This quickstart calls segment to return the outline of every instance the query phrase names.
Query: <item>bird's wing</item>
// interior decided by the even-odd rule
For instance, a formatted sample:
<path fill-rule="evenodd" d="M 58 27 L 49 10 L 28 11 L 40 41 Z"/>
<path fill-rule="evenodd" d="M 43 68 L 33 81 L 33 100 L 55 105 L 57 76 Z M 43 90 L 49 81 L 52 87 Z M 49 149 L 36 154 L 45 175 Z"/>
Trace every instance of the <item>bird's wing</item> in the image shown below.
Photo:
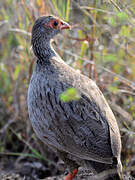
<path fill-rule="evenodd" d="M 114 157 L 119 157 L 120 159 L 121 145 L 121 141 L 120 134 L 116 119 L 115 119 L 114 115 L 107 102 L 102 93 L 97 86 L 94 81 L 93 81 L 87 77 L 81 74 L 76 72 L 73 68 L 71 68 L 65 64 L 58 64 L 58 65 L 60 68 L 59 73 L 63 71 L 64 68 L 64 70 L 65 76 L 61 77 L 60 76 L 60 81 L 64 83 L 64 81 L 69 83 L 68 86 L 71 84 L 71 87 L 76 87 L 74 88 L 78 89 L 81 94 L 81 100 L 84 104 L 83 108 L 85 109 L 86 116 L 89 116 L 90 110 L 90 109 L 94 111 L 94 109 L 99 109 L 99 111 L 97 111 L 97 116 L 95 119 L 99 117 L 102 121 L 105 119 L 104 124 L 106 121 L 109 127 L 110 136 L 111 146 L 112 152 Z M 83 111 L 82 109 L 78 109 L 82 107 L 79 103 L 79 106 L 75 106 L 76 112 L 79 110 L 79 111 Z M 106 131 L 104 131 L 103 136 L 108 136 Z M 102 126 L 100 126 L 101 128 L 102 130 Z M 65 75 L 69 74 L 68 75 L 68 76 Z M 57 67 L 57 62 L 56 65 Z M 94 106 L 95 103 L 95 108 Z M 94 123 L 94 118 L 93 121 Z M 107 128 L 106 126 L 105 129 Z M 87 102 L 86 100 L 87 98 Z"/>
<path fill-rule="evenodd" d="M 53 109 L 51 116 L 53 117 L 49 124 L 51 131 L 55 134 L 57 143 L 63 148 L 60 150 L 66 151 L 80 158 L 87 159 L 108 163 L 112 163 L 112 157 L 113 155 L 117 157 L 119 153 L 119 132 L 116 121 L 113 114 L 100 91 L 93 81 L 90 80 L 84 76 L 78 74 L 75 79 L 76 83 L 70 83 L 64 82 L 64 79 L 55 81 L 55 83 L 53 86 L 48 84 L 48 88 L 51 87 L 56 87 L 46 92 L 47 99 L 48 109 Z M 74 87 L 80 92 L 81 96 L 80 100 L 65 103 L 60 101 L 59 95 L 69 87 Z M 46 110 L 44 112 L 46 115 Z M 52 83 L 52 81 L 49 82 Z"/>
<path fill-rule="evenodd" d="M 115 156 L 117 157 L 120 153 L 120 143 L 119 130 L 114 116 L 102 94 L 94 82 L 88 79 L 87 77 L 75 72 L 72 68 L 65 68 L 66 64 L 62 64 L 59 69 L 58 76 L 52 78 L 46 79 L 42 82 L 40 82 L 40 77 L 38 84 L 40 84 L 39 89 L 35 88 L 37 94 L 35 100 L 31 98 L 36 103 L 36 107 L 33 113 L 35 114 L 35 122 L 38 120 L 38 127 L 35 123 L 35 129 L 40 129 L 41 135 L 45 136 L 42 139 L 43 141 L 49 145 L 61 151 L 65 151 L 79 158 L 101 162 L 108 163 L 112 164 L 112 157 Z M 81 98 L 77 101 L 66 102 L 62 102 L 59 97 L 61 93 L 70 87 L 74 87 L 80 92 Z M 34 96 L 32 92 L 30 96 Z M 33 84 L 36 86 L 36 83 Z"/>
<path fill-rule="evenodd" d="M 92 97 L 95 101 L 95 103 L 99 106 L 101 111 L 103 114 L 103 115 L 106 119 L 109 126 L 110 135 L 111 145 L 112 150 L 114 157 L 118 157 L 120 156 L 121 148 L 121 141 L 120 134 L 117 122 L 112 111 L 109 106 L 107 102 L 102 93 L 97 86 L 92 80 L 89 80 L 88 83 L 88 88 L 89 86 L 88 92 L 89 90 L 88 94 L 90 93 Z"/>

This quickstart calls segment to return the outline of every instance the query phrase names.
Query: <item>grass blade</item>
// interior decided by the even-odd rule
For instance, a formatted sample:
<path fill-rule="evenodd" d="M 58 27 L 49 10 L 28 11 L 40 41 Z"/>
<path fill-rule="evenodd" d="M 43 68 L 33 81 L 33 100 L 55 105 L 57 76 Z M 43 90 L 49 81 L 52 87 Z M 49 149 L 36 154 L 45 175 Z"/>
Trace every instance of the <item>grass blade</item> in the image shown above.
<path fill-rule="evenodd" d="M 69 16 L 70 6 L 70 0 L 67 0 L 66 7 L 66 13 L 65 20 L 68 21 L 69 20 Z"/>

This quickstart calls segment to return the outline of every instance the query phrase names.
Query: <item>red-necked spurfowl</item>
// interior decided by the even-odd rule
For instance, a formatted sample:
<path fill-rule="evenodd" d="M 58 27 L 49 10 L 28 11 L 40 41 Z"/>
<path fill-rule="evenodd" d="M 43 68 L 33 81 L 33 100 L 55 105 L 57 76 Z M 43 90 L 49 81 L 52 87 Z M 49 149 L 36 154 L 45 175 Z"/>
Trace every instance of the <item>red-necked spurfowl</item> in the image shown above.
<path fill-rule="evenodd" d="M 121 141 L 119 129 L 115 118 L 103 95 L 97 86 L 92 80 L 78 72 L 64 62 L 53 49 L 51 45 L 51 39 L 63 30 L 71 28 L 68 24 L 56 17 L 52 16 L 44 16 L 37 19 L 32 30 L 32 46 L 34 53 L 37 58 L 36 65 L 33 73 L 31 79 L 28 91 L 28 107 L 29 115 L 34 131 L 41 140 L 53 150 L 57 152 L 61 159 L 66 163 L 70 170 L 66 180 L 71 180 L 76 176 L 79 166 L 86 166 L 95 173 L 98 173 L 110 169 L 116 169 L 115 173 L 111 177 L 111 179 L 120 179 L 119 176 L 121 172 L 121 162 L 120 158 L 121 148 Z M 80 100 L 73 100 L 69 102 L 62 102 L 60 99 L 60 95 L 69 88 L 75 88 L 80 95 Z"/>

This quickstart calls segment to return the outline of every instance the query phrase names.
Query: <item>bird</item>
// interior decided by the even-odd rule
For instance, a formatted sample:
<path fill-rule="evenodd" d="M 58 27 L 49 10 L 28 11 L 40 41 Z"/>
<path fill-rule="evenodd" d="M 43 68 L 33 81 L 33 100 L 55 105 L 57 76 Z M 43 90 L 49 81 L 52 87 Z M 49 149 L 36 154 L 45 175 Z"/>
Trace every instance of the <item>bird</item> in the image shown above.
<path fill-rule="evenodd" d="M 52 15 L 47 16 L 42 16 L 37 19 L 33 25 L 31 43 L 33 51 L 36 57 L 36 61 L 29 85 L 27 99 L 29 118 L 35 133 L 40 140 L 58 154 L 58 155 L 65 163 L 69 169 L 69 172 L 65 180 L 71 180 L 75 178 L 80 166 L 86 166 L 95 174 L 97 174 L 110 169 L 114 169 L 116 171 L 108 179 L 121 179 L 122 170 L 121 157 L 121 140 L 120 133 L 117 122 L 114 115 L 101 91 L 93 80 L 77 71 L 66 63 L 57 53 L 52 46 L 52 39 L 58 34 L 67 28 L 67 30 L 72 28 L 68 23 Z M 60 99 L 60 95 L 69 88 L 74 88 L 79 94 L 79 99 L 65 102 Z"/>

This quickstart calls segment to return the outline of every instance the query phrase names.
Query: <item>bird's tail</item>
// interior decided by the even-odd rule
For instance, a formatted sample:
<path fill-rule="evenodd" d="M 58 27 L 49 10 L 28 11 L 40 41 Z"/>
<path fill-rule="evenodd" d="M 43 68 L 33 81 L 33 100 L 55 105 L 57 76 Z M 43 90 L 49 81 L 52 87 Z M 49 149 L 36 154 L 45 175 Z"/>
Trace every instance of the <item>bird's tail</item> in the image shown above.
<path fill-rule="evenodd" d="M 87 166 L 89 163 L 89 166 L 95 175 L 94 176 L 95 178 L 93 179 L 97 180 L 96 179 L 100 180 L 98 179 L 103 180 L 122 180 L 122 176 L 121 169 L 122 169 L 121 162 L 117 162 L 117 159 L 114 159 L 113 164 L 107 164 L 91 161 L 87 161 L 86 163 L 87 165 L 85 166 L 89 167 Z"/>

